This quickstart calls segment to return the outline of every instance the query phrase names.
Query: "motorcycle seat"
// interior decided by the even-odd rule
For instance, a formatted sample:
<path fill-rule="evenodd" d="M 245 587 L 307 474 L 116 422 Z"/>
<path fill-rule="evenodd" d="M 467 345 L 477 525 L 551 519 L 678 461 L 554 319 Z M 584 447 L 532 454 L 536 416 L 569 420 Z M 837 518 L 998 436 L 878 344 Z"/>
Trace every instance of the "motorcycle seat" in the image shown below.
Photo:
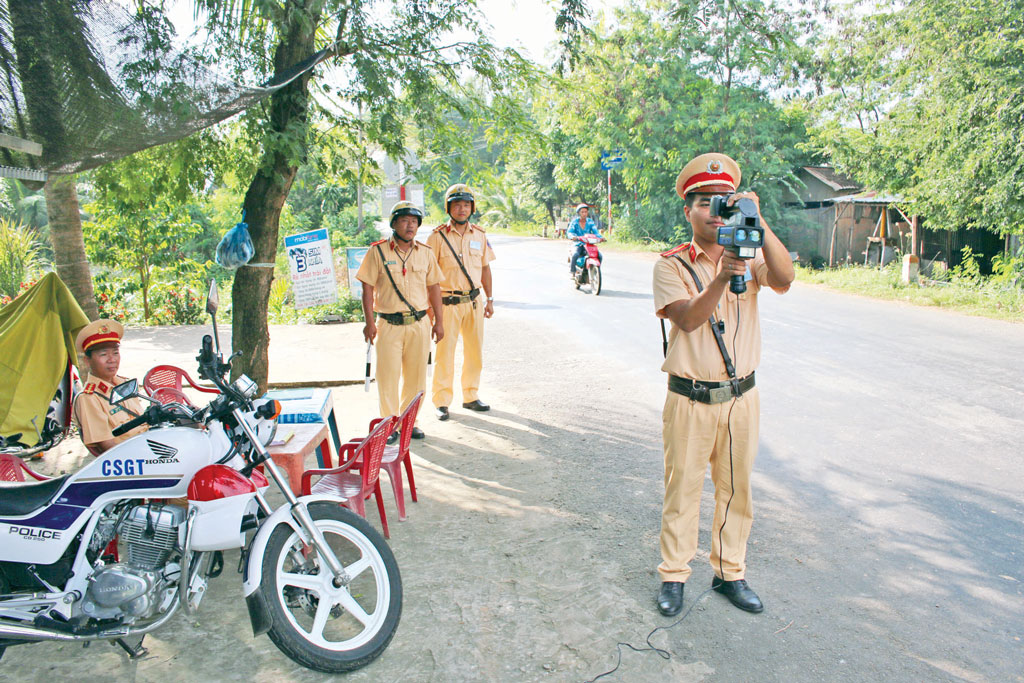
<path fill-rule="evenodd" d="M 47 504 L 59 491 L 69 476 L 68 475 L 40 482 L 26 483 L 11 483 L 3 482 L 0 486 L 0 516 L 20 516 L 29 514 Z"/>

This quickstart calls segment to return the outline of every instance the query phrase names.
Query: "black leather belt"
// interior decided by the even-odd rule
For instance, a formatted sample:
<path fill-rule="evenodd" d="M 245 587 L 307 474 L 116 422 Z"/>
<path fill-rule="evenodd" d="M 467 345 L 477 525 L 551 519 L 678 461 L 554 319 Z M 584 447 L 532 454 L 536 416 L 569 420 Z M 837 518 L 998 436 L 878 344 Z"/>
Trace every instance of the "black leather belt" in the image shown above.
<path fill-rule="evenodd" d="M 420 321 L 426 314 L 426 310 L 421 311 L 398 313 L 378 313 L 378 316 L 385 321 L 394 325 L 408 325 Z"/>
<path fill-rule="evenodd" d="M 442 297 L 442 303 L 445 305 L 455 305 L 474 301 L 479 294 L 480 289 L 476 288 L 469 291 L 453 291 Z"/>
<path fill-rule="evenodd" d="M 669 374 L 668 387 L 670 391 L 687 397 L 692 400 L 707 404 L 715 404 L 727 402 L 733 398 L 734 394 L 731 382 L 727 381 L 718 382 L 696 381 Z M 755 375 L 752 373 L 746 377 L 738 380 L 739 396 L 745 393 L 755 386 Z"/>

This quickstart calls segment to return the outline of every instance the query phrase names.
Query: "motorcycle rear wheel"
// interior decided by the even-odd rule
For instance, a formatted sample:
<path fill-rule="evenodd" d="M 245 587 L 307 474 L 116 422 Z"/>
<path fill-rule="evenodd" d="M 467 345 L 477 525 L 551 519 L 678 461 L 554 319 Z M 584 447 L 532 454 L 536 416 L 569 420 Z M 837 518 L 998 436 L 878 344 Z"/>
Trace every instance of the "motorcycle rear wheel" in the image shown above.
<path fill-rule="evenodd" d="M 273 618 L 268 636 L 284 654 L 304 667 L 327 673 L 340 673 L 356 670 L 372 662 L 387 648 L 398 626 L 402 607 L 402 584 L 397 562 L 387 542 L 365 519 L 334 503 L 317 502 L 309 505 L 309 513 L 351 578 L 347 586 L 333 587 L 331 572 L 312 547 L 305 546 L 290 526 L 282 524 L 271 534 L 263 560 L 261 588 Z"/>
<path fill-rule="evenodd" d="M 588 268 L 588 278 L 590 285 L 592 294 L 596 296 L 600 294 L 602 283 L 602 278 L 600 266 L 594 265 L 590 265 Z"/>

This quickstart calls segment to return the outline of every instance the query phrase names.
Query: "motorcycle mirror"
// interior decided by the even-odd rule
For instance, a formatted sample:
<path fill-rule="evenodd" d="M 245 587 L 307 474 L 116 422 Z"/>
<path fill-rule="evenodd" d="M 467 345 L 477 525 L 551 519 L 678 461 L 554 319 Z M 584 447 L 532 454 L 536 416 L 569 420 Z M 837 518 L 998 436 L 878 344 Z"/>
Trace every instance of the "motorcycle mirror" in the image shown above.
<path fill-rule="evenodd" d="M 214 317 L 218 309 L 219 300 L 218 291 L 215 279 L 211 279 L 206 306 L 206 312 Z"/>
<path fill-rule="evenodd" d="M 114 387 L 111 391 L 109 402 L 114 405 L 134 396 L 138 393 L 138 379 L 131 379 Z"/>

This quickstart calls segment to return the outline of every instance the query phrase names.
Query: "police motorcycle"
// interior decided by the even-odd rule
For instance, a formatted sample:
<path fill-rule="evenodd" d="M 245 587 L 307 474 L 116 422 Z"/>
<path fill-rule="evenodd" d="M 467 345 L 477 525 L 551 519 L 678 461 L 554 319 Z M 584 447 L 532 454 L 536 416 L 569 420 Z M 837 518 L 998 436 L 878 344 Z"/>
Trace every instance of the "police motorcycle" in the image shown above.
<path fill-rule="evenodd" d="M 604 238 L 591 234 L 586 234 L 572 239 L 583 243 L 585 250 L 585 255 L 577 259 L 576 268 L 573 278 L 573 282 L 577 291 L 584 285 L 588 285 L 590 293 L 596 296 L 600 294 L 602 284 L 601 255 L 596 245 L 606 240 Z M 568 258 L 574 259 L 577 247 L 573 246 L 573 250 Z"/>
<path fill-rule="evenodd" d="M 304 667 L 330 673 L 351 671 L 370 663 L 387 648 L 397 628 L 402 606 L 402 585 L 396 559 L 382 536 L 365 521 L 328 496 L 295 496 L 266 450 L 266 431 L 272 431 L 280 406 L 274 401 L 256 399 L 257 385 L 243 374 L 230 384 L 227 378 L 233 356 L 223 363 L 219 346 L 206 334 L 198 358 L 200 376 L 214 383 L 222 394 L 200 410 L 176 403 L 150 405 L 140 416 L 114 429 L 115 436 L 147 423 L 151 428 L 109 449 L 77 473 L 37 483 L 4 486 L 0 491 L 0 657 L 7 646 L 45 641 L 82 642 L 105 640 L 121 646 L 133 657 L 145 655 L 141 640 L 180 612 L 195 612 L 211 580 L 224 570 L 223 550 L 242 549 L 239 570 L 254 635 L 266 634 L 285 655 Z M 113 388 L 110 401 L 119 402 L 137 394 L 136 379 Z M 285 500 L 275 507 L 266 496 L 272 480 Z M 216 338 L 216 289 L 207 302 Z"/>

